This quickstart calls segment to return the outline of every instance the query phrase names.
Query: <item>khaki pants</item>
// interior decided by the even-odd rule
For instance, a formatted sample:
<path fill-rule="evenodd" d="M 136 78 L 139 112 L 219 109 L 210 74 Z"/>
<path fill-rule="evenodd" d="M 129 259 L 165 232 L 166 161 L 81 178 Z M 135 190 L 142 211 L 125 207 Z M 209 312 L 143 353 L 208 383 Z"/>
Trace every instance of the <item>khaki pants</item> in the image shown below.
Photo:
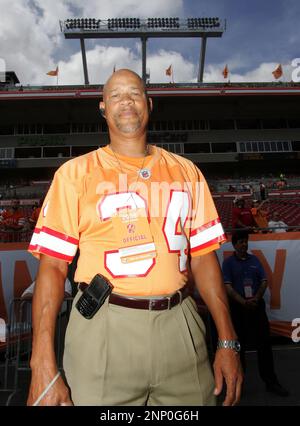
<path fill-rule="evenodd" d="M 215 405 L 215 397 L 213 396 L 214 382 L 207 354 L 204 325 L 196 310 L 194 301 L 189 297 L 170 310 L 158 311 L 149 311 L 122 307 L 106 302 L 91 320 L 84 319 L 75 308 L 75 303 L 82 292 L 79 291 L 74 301 L 66 336 L 64 359 L 64 367 L 67 380 L 71 390 L 71 396 L 75 405 L 146 405 L 153 406 L 176 405 Z"/>

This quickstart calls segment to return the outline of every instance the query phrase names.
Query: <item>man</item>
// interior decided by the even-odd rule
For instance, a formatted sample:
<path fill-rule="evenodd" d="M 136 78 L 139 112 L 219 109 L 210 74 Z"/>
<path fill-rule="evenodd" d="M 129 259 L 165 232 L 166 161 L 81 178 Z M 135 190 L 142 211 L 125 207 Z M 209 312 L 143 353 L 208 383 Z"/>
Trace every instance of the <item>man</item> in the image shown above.
<path fill-rule="evenodd" d="M 266 199 L 266 187 L 264 183 L 262 182 L 261 181 L 259 185 L 260 189 L 260 200 L 263 201 Z"/>
<path fill-rule="evenodd" d="M 233 229 L 244 228 L 247 230 L 251 231 L 255 226 L 255 222 L 251 212 L 251 209 L 245 206 L 245 200 L 242 198 L 238 198 L 235 202 L 232 213 L 232 225 Z"/>
<path fill-rule="evenodd" d="M 259 374 L 266 385 L 266 390 L 280 396 L 288 396 L 288 393 L 279 383 L 274 370 L 274 365 L 270 337 L 269 324 L 265 309 L 265 303 L 263 298 L 267 285 L 267 281 L 265 273 L 259 259 L 254 255 L 248 254 L 248 233 L 245 231 L 238 231 L 232 235 L 232 244 L 235 250 L 233 255 L 225 259 L 222 266 L 225 285 L 229 296 L 230 306 L 233 323 L 241 343 L 241 361 L 245 370 L 245 354 L 246 344 L 253 344 L 257 350 Z"/>
<path fill-rule="evenodd" d="M 278 233 L 287 232 L 288 225 L 280 219 L 280 217 L 279 213 L 275 211 L 276 212 L 273 212 L 272 218 L 268 223 L 269 231 L 274 233 Z"/>
<path fill-rule="evenodd" d="M 147 145 L 146 129 L 153 102 L 147 98 L 141 77 L 129 70 L 117 70 L 105 84 L 100 109 L 108 124 L 110 145 L 65 163 L 56 173 L 43 207 L 30 247 L 31 251 L 41 258 L 33 302 L 33 349 L 31 361 L 32 375 L 28 404 L 32 405 L 57 374 L 57 369 L 53 347 L 54 324 L 63 296 L 63 285 L 68 265 L 79 246 L 80 250 L 75 277 L 80 289 L 74 301 L 66 336 L 64 360 L 64 368 L 71 395 L 60 377 L 41 400 L 41 405 L 119 405 L 213 405 L 225 378 L 227 389 L 224 405 L 235 405 L 240 397 L 242 374 L 237 349 L 236 335 L 232 325 L 220 269 L 214 251 L 224 239 L 224 234 L 206 183 L 201 173 L 190 161 L 156 147 Z M 214 364 L 215 384 L 210 370 L 204 338 L 204 327 L 188 294 L 188 255 L 192 256 L 190 265 L 196 283 L 216 322 L 220 341 Z M 75 306 L 86 286 L 98 272 L 103 275 L 114 285 L 114 290 L 91 320 L 84 319 Z"/>
<path fill-rule="evenodd" d="M 2 218 L 1 225 L 7 230 L 18 231 L 23 229 L 26 223 L 26 219 L 24 214 L 20 209 L 20 204 L 19 200 L 15 199 L 16 200 L 12 200 L 10 209 L 2 213 Z"/>
<path fill-rule="evenodd" d="M 252 205 L 251 212 L 257 227 L 262 229 L 263 229 L 262 233 L 269 232 L 265 229 L 268 228 L 268 222 L 267 218 L 269 211 L 268 207 L 266 206 L 267 200 L 262 201 L 261 203 L 257 200 L 253 200 Z M 260 229 L 256 230 L 260 233 Z"/>
<path fill-rule="evenodd" d="M 31 228 L 34 228 L 37 222 L 38 218 L 39 217 L 42 205 L 42 200 L 39 200 L 39 201 L 33 208 L 31 216 L 29 217 L 29 221 Z"/>

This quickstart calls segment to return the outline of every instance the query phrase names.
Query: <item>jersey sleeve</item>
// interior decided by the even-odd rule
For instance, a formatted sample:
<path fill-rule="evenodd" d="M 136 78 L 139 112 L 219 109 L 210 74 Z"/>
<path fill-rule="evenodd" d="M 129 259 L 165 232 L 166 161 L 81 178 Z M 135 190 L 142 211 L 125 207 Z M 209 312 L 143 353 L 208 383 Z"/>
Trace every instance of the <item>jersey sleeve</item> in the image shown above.
<path fill-rule="evenodd" d="M 190 238 L 190 253 L 192 257 L 202 255 L 219 248 L 221 243 L 226 242 L 226 237 L 211 195 L 209 188 L 205 179 L 200 170 L 195 167 L 196 175 L 196 180 L 193 184 L 192 215 Z"/>
<path fill-rule="evenodd" d="M 78 202 L 79 198 L 74 185 L 58 171 L 55 175 L 50 188 L 46 196 L 28 249 L 35 257 L 40 258 L 40 254 L 45 254 L 71 263 L 77 251 L 79 241 L 78 222 Z"/>

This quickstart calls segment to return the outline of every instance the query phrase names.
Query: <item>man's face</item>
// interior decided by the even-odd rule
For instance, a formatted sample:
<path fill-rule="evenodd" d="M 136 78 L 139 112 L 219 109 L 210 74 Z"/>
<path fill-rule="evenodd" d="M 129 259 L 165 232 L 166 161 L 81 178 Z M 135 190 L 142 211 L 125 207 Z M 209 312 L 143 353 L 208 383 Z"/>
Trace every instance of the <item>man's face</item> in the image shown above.
<path fill-rule="evenodd" d="M 147 99 L 142 82 L 135 73 L 125 70 L 120 70 L 113 74 L 113 75 L 105 86 L 103 101 L 99 106 L 105 108 L 105 114 L 108 125 L 111 131 L 115 130 L 124 133 L 137 133 L 141 130 L 144 131 L 148 122 L 149 113 Z"/>
<path fill-rule="evenodd" d="M 246 238 L 241 238 L 243 239 L 239 239 L 234 246 L 234 248 L 238 254 L 243 255 L 245 255 L 247 253 L 248 247 L 248 239 Z"/>
<path fill-rule="evenodd" d="M 279 221 L 280 218 L 278 213 L 274 213 L 273 216 L 273 220 L 275 221 Z"/>
<path fill-rule="evenodd" d="M 16 200 L 12 202 L 12 208 L 14 211 L 18 209 L 19 207 L 19 201 L 16 201 Z"/>

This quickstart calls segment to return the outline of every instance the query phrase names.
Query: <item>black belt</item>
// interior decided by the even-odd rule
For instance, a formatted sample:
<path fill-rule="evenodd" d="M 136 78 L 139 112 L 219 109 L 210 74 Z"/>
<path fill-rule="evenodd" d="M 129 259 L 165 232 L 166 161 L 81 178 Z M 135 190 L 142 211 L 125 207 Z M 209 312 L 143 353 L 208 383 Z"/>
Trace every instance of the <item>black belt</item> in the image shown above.
<path fill-rule="evenodd" d="M 111 293 L 109 297 L 109 303 L 125 307 L 137 309 L 156 310 L 163 310 L 170 309 L 182 302 L 186 297 L 190 295 L 190 288 L 188 284 L 182 288 L 172 295 L 167 297 L 163 297 L 158 299 L 148 299 L 129 297 L 122 296 L 114 293 Z M 78 284 L 78 288 L 83 292 L 88 285 L 88 284 L 82 282 Z"/>

